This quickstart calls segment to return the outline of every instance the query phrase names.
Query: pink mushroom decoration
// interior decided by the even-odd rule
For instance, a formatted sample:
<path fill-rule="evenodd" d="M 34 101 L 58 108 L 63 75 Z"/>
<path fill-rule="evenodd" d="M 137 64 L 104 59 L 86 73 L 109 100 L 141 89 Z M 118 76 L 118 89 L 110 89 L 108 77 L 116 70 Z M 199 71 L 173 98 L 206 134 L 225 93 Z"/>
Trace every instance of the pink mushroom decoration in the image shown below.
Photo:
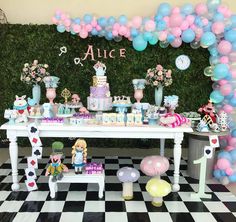
<path fill-rule="evenodd" d="M 148 156 L 144 158 L 141 162 L 140 167 L 141 170 L 145 175 L 153 177 L 157 177 L 160 178 L 160 175 L 166 172 L 169 168 L 169 162 L 167 158 L 162 156 L 155 155 L 153 156 Z"/>

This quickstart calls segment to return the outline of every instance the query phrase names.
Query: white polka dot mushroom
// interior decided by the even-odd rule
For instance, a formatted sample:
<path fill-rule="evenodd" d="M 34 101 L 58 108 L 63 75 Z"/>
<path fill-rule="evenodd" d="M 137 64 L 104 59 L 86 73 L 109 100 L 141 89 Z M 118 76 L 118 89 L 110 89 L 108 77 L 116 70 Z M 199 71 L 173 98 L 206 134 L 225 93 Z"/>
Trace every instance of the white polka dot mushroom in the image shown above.
<path fill-rule="evenodd" d="M 166 172 L 169 168 L 169 162 L 167 158 L 162 156 L 154 155 L 152 156 L 148 156 L 146 157 L 141 161 L 140 168 L 143 173 L 148 176 L 160 178 L 160 175 Z"/>
<path fill-rule="evenodd" d="M 133 182 L 137 181 L 139 179 L 140 175 L 139 171 L 137 169 L 129 167 L 123 167 L 117 171 L 117 176 L 119 180 L 119 181 L 123 182 L 123 198 L 126 200 L 131 200 L 133 197 Z"/>

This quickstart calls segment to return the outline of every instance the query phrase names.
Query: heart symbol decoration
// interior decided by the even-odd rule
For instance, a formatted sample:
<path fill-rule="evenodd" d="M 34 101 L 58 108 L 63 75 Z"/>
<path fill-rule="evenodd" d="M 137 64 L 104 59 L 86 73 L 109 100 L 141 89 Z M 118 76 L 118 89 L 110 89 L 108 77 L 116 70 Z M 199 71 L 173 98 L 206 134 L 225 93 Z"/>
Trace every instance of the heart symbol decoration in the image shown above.
<path fill-rule="evenodd" d="M 217 143 L 217 139 L 212 139 L 212 143 L 215 144 Z"/>
<path fill-rule="evenodd" d="M 32 161 L 30 162 L 32 166 L 34 166 L 36 162 L 34 160 L 30 160 Z"/>
<path fill-rule="evenodd" d="M 33 182 L 32 182 L 28 183 L 29 188 L 30 187 L 33 187 L 35 183 Z"/>
<path fill-rule="evenodd" d="M 38 140 L 39 139 L 33 138 L 32 142 L 36 144 Z"/>

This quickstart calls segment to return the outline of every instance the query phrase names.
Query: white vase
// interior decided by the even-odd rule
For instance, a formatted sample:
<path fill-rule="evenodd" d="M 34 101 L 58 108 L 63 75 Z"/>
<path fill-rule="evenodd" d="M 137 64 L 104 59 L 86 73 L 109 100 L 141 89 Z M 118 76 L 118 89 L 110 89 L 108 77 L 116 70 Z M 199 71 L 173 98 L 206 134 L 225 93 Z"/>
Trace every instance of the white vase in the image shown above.
<path fill-rule="evenodd" d="M 41 89 L 40 85 L 37 84 L 33 85 L 32 92 L 32 94 L 33 98 L 37 104 L 38 105 L 39 105 L 41 94 Z"/>
<path fill-rule="evenodd" d="M 156 106 L 159 106 L 160 108 L 163 98 L 163 86 L 161 85 L 157 86 L 159 87 L 155 87 L 155 102 Z"/>

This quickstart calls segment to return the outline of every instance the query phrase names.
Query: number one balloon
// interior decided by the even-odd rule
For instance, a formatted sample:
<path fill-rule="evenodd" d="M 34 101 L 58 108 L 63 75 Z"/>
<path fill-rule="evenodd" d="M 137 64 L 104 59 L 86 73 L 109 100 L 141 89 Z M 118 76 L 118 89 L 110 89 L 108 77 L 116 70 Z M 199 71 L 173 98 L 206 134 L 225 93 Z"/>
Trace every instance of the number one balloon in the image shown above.
<path fill-rule="evenodd" d="M 206 171 L 207 159 L 211 159 L 212 158 L 213 148 L 210 146 L 205 146 L 204 149 L 204 153 L 202 157 L 196 160 L 194 160 L 194 164 L 200 164 L 200 174 L 199 187 L 199 191 L 196 193 L 191 193 L 190 197 L 194 199 L 199 198 L 211 198 L 211 194 L 206 194 L 205 191 L 206 173 Z"/>

